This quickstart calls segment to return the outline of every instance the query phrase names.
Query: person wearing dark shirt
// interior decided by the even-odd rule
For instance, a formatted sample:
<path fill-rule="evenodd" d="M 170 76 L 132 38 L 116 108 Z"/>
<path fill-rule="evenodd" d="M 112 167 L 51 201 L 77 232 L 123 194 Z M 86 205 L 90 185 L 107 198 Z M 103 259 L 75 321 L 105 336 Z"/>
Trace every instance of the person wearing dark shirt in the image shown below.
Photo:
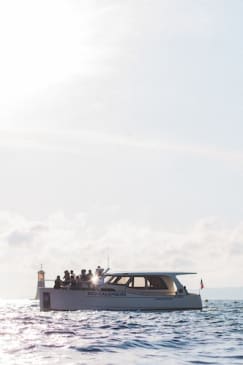
<path fill-rule="evenodd" d="M 70 287 L 71 289 L 75 289 L 76 287 L 76 281 L 74 276 L 72 275 L 71 274 L 70 281 Z"/>
<path fill-rule="evenodd" d="M 66 286 L 70 284 L 70 274 L 68 270 L 65 270 L 64 273 L 64 278 L 63 276 L 64 281 L 64 285 Z"/>
<path fill-rule="evenodd" d="M 89 268 L 87 275 L 86 274 L 88 285 L 88 286 L 90 289 L 93 285 L 93 280 L 92 282 L 93 276 L 93 274 L 91 270 Z"/>
<path fill-rule="evenodd" d="M 62 282 L 59 275 L 58 275 L 55 281 L 54 288 L 55 289 L 60 289 L 61 287 Z"/>

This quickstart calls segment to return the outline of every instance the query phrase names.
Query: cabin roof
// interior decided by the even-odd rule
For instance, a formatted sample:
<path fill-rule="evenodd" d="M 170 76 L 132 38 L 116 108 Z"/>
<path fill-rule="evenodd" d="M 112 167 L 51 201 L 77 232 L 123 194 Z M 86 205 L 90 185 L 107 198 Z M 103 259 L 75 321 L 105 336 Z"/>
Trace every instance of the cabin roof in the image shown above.
<path fill-rule="evenodd" d="M 128 271 L 121 271 L 117 272 L 108 272 L 104 275 L 107 276 L 164 276 L 170 276 L 185 275 L 189 275 L 198 274 L 195 272 L 161 272 L 149 271 L 144 272 Z"/>

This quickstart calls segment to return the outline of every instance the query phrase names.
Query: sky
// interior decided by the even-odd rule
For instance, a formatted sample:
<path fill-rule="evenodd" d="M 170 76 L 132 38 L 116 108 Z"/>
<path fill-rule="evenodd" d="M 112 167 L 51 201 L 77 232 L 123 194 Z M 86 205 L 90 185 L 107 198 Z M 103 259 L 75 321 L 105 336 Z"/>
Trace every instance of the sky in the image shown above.
<path fill-rule="evenodd" d="M 188 284 L 197 289 L 202 276 L 206 288 L 243 287 L 243 142 L 243 116 L 242 95 L 243 89 L 242 0 L 192 0 L 111 0 L 47 0 L 0 1 L 0 224 L 0 276 L 0 298 L 29 298 L 35 295 L 37 271 L 42 263 L 47 278 L 52 279 L 66 269 L 73 269 L 79 273 L 82 268 L 93 269 L 99 264 L 105 267 L 109 264 L 113 270 L 195 271 L 199 275 Z"/>

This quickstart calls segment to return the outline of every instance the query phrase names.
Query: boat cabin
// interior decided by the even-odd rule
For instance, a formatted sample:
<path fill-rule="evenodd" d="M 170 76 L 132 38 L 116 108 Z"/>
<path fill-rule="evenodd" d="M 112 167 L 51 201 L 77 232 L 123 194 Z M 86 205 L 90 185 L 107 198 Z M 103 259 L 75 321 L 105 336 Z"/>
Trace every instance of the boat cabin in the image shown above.
<path fill-rule="evenodd" d="M 137 292 L 141 294 L 154 295 L 154 294 L 175 295 L 179 293 L 183 293 L 184 289 L 183 286 L 176 277 L 177 273 L 156 273 L 150 272 L 128 273 L 122 272 L 120 273 L 111 273 L 106 275 L 105 286 L 106 289 L 117 291 L 118 290 L 126 290 L 127 293 L 132 292 L 132 293 Z"/>

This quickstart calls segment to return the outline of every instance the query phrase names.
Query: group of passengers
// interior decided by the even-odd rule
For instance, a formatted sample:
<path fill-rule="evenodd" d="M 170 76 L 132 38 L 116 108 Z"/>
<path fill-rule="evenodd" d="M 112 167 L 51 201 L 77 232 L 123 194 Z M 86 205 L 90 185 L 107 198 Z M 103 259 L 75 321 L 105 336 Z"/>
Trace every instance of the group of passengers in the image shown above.
<path fill-rule="evenodd" d="M 67 271 L 69 270 L 65 270 L 64 273 L 63 279 L 61 279 L 60 275 L 57 276 L 55 281 L 54 288 L 57 289 L 65 288 L 76 289 L 90 289 L 94 288 L 98 285 L 100 285 L 104 283 L 104 269 L 99 266 L 98 265 L 95 271 L 95 276 L 89 268 L 88 272 L 86 269 L 82 269 L 80 275 L 76 275 L 73 270 Z"/>

